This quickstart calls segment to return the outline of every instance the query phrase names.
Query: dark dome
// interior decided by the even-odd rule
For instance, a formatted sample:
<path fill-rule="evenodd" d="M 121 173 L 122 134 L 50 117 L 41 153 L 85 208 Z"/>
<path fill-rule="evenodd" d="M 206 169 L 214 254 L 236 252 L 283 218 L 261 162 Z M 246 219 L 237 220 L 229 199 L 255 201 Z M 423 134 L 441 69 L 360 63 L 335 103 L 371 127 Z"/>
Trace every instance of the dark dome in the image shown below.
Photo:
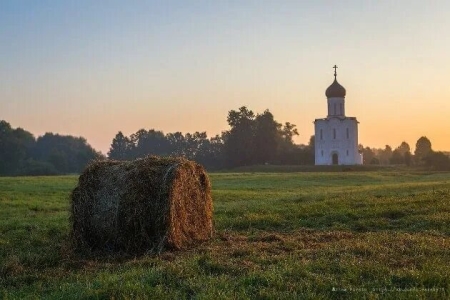
<path fill-rule="evenodd" d="M 326 93 L 325 93 L 327 98 L 336 97 L 345 97 L 346 93 L 346 91 L 344 87 L 339 84 L 335 78 L 334 82 L 326 89 Z"/>

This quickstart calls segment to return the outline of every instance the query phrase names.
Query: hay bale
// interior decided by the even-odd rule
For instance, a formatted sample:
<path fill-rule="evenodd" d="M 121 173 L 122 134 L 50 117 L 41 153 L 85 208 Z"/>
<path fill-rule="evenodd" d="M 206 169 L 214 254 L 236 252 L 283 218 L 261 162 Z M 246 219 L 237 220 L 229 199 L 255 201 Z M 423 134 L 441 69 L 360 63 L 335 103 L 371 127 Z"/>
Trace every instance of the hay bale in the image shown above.
<path fill-rule="evenodd" d="M 209 178 L 201 165 L 182 158 L 164 158 L 149 156 L 135 161 L 95 161 L 88 166 L 79 178 L 78 186 L 71 192 L 71 238 L 76 250 L 124 251 L 130 253 L 159 252 L 165 249 L 183 249 L 195 243 L 209 239 L 213 234 L 211 188 Z"/>

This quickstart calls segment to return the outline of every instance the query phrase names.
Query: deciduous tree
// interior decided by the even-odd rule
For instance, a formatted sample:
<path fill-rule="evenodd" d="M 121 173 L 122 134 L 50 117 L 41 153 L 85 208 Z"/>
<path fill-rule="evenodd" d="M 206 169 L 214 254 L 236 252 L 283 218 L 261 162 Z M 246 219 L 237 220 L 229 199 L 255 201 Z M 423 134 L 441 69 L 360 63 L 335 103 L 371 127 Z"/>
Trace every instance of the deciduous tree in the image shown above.
<path fill-rule="evenodd" d="M 429 154 L 432 152 L 432 148 L 430 140 L 427 137 L 423 136 L 417 140 L 416 145 L 415 152 L 414 152 L 416 163 L 420 164 L 424 163 L 423 159 Z"/>

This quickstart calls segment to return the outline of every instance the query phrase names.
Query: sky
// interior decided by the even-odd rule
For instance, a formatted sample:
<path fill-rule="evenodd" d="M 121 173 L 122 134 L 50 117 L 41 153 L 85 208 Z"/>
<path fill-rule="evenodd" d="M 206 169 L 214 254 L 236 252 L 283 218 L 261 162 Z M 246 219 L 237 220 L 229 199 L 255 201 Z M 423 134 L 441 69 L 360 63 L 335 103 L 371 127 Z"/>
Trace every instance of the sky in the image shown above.
<path fill-rule="evenodd" d="M 106 154 L 115 135 L 121 130 L 127 136 L 143 128 L 160 130 L 164 133 L 206 131 L 210 137 L 229 129 L 226 119 L 228 112 L 244 105 L 258 114 L 269 108 L 277 121 L 296 123 L 299 133 L 296 143 L 307 143 L 314 130 L 313 119 L 327 117 L 325 90 L 333 81 L 334 64 L 338 65 L 338 81 L 347 89 L 346 114 L 359 120 L 359 142 L 365 146 L 383 148 L 387 144 L 394 148 L 406 140 L 413 150 L 418 137 L 428 136 L 434 150 L 450 151 L 450 37 L 449 1 L 421 1 L 409 0 L 387 1 L 290 1 L 284 0 L 130 1 L 1 0 L 0 5 L 0 117 L 15 127 L 25 128 L 37 137 L 47 132 L 83 136 L 96 149 Z"/>

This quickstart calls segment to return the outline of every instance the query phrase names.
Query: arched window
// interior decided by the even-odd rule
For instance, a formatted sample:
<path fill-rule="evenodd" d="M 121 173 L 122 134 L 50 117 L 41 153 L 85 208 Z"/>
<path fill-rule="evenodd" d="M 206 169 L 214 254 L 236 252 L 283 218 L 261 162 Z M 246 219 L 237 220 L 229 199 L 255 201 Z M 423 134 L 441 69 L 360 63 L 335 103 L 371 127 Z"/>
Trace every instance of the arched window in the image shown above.
<path fill-rule="evenodd" d="M 336 130 L 337 129 L 333 128 L 333 139 L 336 139 Z"/>
<path fill-rule="evenodd" d="M 349 128 L 347 128 L 346 131 L 347 139 L 349 139 Z"/>
<path fill-rule="evenodd" d="M 321 155 L 323 158 L 323 150 L 321 150 Z"/>
<path fill-rule="evenodd" d="M 348 157 L 349 154 L 349 151 L 347 149 L 346 153 Z"/>
<path fill-rule="evenodd" d="M 320 129 L 320 140 L 324 139 L 323 138 L 323 131 L 324 130 Z"/>

